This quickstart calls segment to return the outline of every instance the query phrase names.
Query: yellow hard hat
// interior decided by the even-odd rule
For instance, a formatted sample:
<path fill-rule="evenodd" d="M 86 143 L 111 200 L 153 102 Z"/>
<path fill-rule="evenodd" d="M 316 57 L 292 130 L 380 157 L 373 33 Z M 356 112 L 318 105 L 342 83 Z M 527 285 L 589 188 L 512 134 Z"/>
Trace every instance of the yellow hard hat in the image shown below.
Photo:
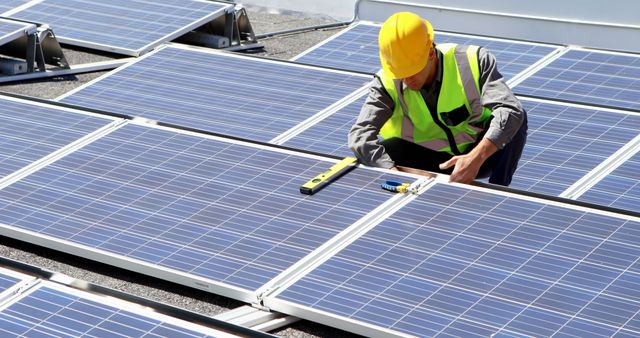
<path fill-rule="evenodd" d="M 400 79 L 408 77 L 418 73 L 426 66 L 430 49 L 434 39 L 434 34 L 432 26 L 429 22 L 410 12 L 400 12 L 394 14 L 387 19 L 382 26 L 379 35 L 379 40 L 380 58 L 383 70 L 386 75 L 396 79 Z"/>

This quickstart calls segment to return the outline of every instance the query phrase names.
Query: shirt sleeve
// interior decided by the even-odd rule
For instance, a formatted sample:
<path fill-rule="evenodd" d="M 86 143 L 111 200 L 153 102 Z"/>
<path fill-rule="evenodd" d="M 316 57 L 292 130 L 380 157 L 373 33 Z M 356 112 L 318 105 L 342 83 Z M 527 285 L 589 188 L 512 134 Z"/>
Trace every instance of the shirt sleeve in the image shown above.
<path fill-rule="evenodd" d="M 483 137 L 488 139 L 500 149 L 510 142 L 513 137 L 521 126 L 526 114 L 520 102 L 515 96 L 504 80 L 497 68 L 497 64 L 494 55 L 484 48 L 479 48 L 480 77 L 481 95 L 481 102 L 483 106 L 491 110 L 493 118 L 487 131 Z"/>
<path fill-rule="evenodd" d="M 394 162 L 386 152 L 383 146 L 379 144 L 378 139 L 379 132 L 383 125 L 391 118 L 394 109 L 394 105 L 393 101 L 384 88 L 379 78 L 375 77 L 371 83 L 369 95 L 366 100 L 360 112 L 356 122 L 349 131 L 348 140 L 349 147 L 360 161 L 362 163 L 366 165 L 385 168 L 390 168 L 394 166 Z"/>

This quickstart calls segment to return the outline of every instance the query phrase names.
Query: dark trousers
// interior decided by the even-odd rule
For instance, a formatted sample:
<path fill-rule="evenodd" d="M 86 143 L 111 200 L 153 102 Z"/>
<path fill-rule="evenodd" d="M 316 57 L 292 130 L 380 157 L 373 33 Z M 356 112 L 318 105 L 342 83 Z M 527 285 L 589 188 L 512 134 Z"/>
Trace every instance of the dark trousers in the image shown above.
<path fill-rule="evenodd" d="M 485 178 L 489 177 L 489 183 L 507 186 L 511 183 L 512 177 L 515 172 L 525 144 L 527 136 L 527 121 L 526 114 L 522 125 L 513 138 L 512 141 L 499 150 L 486 160 L 483 164 L 476 178 Z M 441 170 L 438 165 L 452 158 L 450 154 L 431 150 L 397 137 L 381 141 L 387 152 L 397 165 L 446 174 L 451 174 L 453 169 Z M 470 147 L 467 152 L 474 148 Z"/>

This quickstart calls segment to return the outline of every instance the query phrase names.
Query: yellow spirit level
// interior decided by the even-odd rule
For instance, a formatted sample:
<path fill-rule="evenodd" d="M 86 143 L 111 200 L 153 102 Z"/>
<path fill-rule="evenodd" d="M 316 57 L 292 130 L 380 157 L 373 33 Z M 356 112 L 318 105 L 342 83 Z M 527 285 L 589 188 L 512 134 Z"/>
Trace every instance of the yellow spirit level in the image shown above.
<path fill-rule="evenodd" d="M 357 166 L 357 159 L 354 157 L 347 157 L 342 160 L 331 167 L 326 171 L 318 175 L 304 184 L 300 188 L 300 192 L 303 194 L 312 195 L 323 188 L 330 183 L 336 179 L 343 175 Z"/>

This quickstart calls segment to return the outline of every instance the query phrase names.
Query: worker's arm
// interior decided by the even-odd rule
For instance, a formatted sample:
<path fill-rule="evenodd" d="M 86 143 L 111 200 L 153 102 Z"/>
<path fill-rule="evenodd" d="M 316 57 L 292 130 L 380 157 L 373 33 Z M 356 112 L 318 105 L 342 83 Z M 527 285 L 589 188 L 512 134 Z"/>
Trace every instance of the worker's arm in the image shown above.
<path fill-rule="evenodd" d="M 490 156 L 510 142 L 522 124 L 526 113 L 521 104 L 507 85 L 498 70 L 495 57 L 486 49 L 480 48 L 479 52 L 481 99 L 482 105 L 492 110 L 492 119 L 488 129 L 483 138 L 475 148 L 467 154 L 453 157 L 439 166 L 442 170 L 455 166 L 450 178 L 450 182 L 471 183 L 477 175 L 482 165 Z"/>
<path fill-rule="evenodd" d="M 515 96 L 504 80 L 502 76 L 498 71 L 495 57 L 489 51 L 484 48 L 480 48 L 479 53 L 481 95 L 481 102 L 483 106 L 490 109 L 493 117 L 489 127 L 483 138 L 488 139 L 496 146 L 498 150 L 503 148 L 513 137 L 517 133 L 525 118 L 525 111 L 520 102 Z"/>
<path fill-rule="evenodd" d="M 394 162 L 386 152 L 383 146 L 378 143 L 378 135 L 381 128 L 393 114 L 394 106 L 393 101 L 384 88 L 379 78 L 375 77 L 371 84 L 370 92 L 361 110 L 356 122 L 349 131 L 348 140 L 349 147 L 360 161 L 362 163 L 366 165 L 385 168 L 390 168 L 394 167 Z"/>

